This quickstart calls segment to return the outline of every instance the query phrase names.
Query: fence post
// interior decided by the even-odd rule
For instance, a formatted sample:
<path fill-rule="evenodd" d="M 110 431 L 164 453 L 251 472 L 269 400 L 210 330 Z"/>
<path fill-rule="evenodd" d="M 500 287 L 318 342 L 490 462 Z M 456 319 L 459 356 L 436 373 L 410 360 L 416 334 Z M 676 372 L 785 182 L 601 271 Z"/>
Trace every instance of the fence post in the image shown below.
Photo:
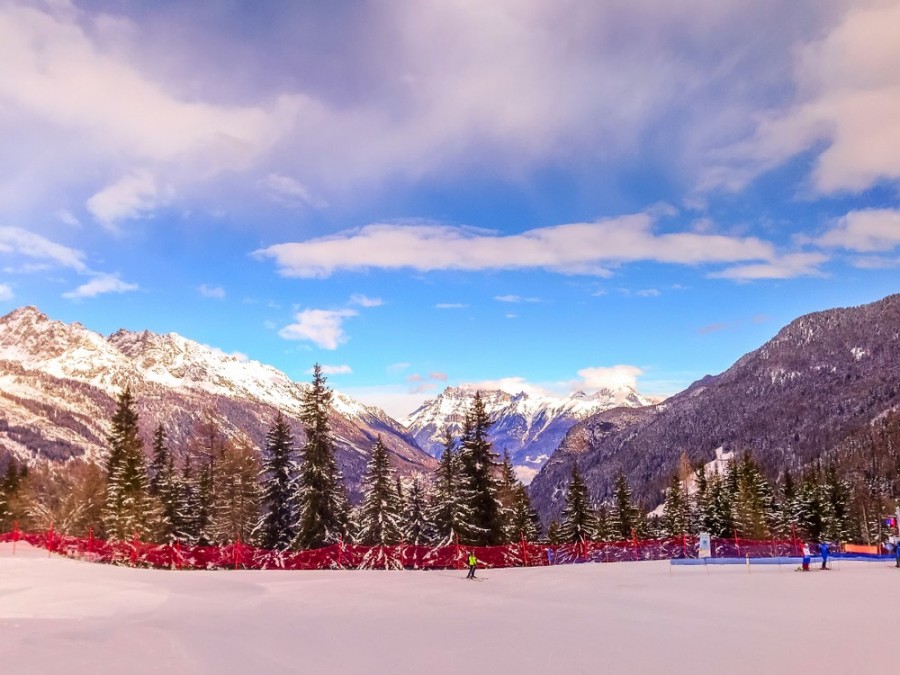
<path fill-rule="evenodd" d="M 338 563 L 338 568 L 342 568 L 343 548 L 343 537 L 344 536 L 340 535 L 338 545 L 339 546 L 338 551 L 338 558 L 337 565 Z"/>
<path fill-rule="evenodd" d="M 688 556 L 687 557 L 686 546 L 686 536 L 684 532 L 682 532 L 682 537 L 681 535 L 682 543 L 682 549 L 683 557 L 685 560 Z"/>
<path fill-rule="evenodd" d="M 457 569 L 461 569 L 461 562 L 460 555 L 459 540 L 458 533 L 455 536 L 455 557 L 456 561 Z"/>
<path fill-rule="evenodd" d="M 89 558 L 93 559 L 93 529 L 91 526 L 89 529 L 88 548 Z"/>
<path fill-rule="evenodd" d="M 46 544 L 48 552 L 48 559 L 51 554 L 52 545 L 53 529 L 54 525 L 52 520 L 49 529 L 46 536 Z"/>
<path fill-rule="evenodd" d="M 792 546 L 795 552 L 795 555 L 801 555 L 802 553 L 799 548 L 797 539 L 796 528 L 796 524 L 792 523 L 791 527 L 792 533 Z"/>
<path fill-rule="evenodd" d="M 736 532 L 736 529 L 733 529 L 733 536 L 736 549 L 736 556 L 740 558 L 740 549 L 738 536 Z"/>
<path fill-rule="evenodd" d="M 13 555 L 15 555 L 17 542 L 19 538 L 19 534 L 18 521 L 16 520 L 14 521 L 13 538 Z"/>
<path fill-rule="evenodd" d="M 137 561 L 137 555 L 138 539 L 136 529 L 133 533 L 132 548 L 131 557 L 132 565 L 136 567 Z"/>
<path fill-rule="evenodd" d="M 631 527 L 632 539 L 634 547 L 635 557 L 635 561 L 639 561 L 639 546 L 635 530 L 635 529 Z"/>
<path fill-rule="evenodd" d="M 521 547 L 523 566 L 526 567 L 528 566 L 527 553 L 527 547 L 525 538 L 523 530 L 521 537 Z"/>
<path fill-rule="evenodd" d="M 180 545 L 180 541 L 176 539 L 175 546 L 176 568 L 180 571 L 182 568 L 182 559 Z"/>
<path fill-rule="evenodd" d="M 237 570 L 239 563 L 239 551 L 241 544 L 240 536 L 237 541 L 233 547 L 234 569 Z"/>

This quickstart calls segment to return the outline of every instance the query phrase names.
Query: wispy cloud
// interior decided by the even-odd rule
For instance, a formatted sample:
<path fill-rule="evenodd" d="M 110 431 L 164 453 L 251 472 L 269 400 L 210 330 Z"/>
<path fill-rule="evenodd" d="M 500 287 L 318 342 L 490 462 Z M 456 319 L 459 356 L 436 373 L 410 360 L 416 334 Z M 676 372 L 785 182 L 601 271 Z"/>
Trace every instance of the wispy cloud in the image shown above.
<path fill-rule="evenodd" d="M 198 294 L 204 298 L 219 299 L 223 299 L 226 297 L 226 293 L 223 287 L 205 284 L 201 284 L 197 289 Z"/>
<path fill-rule="evenodd" d="M 469 305 L 462 303 L 439 303 L 435 305 L 435 308 L 440 309 L 458 309 L 467 308 Z"/>
<path fill-rule="evenodd" d="M 113 293 L 122 293 L 135 291 L 139 289 L 138 284 L 129 283 L 122 280 L 116 275 L 108 274 L 99 274 L 73 290 L 62 294 L 63 298 L 76 299 L 92 298 L 102 294 Z"/>
<path fill-rule="evenodd" d="M 699 335 L 705 335 L 729 329 L 732 325 L 725 323 L 712 323 L 701 327 L 696 330 Z"/>
<path fill-rule="evenodd" d="M 645 260 L 690 265 L 776 260 L 777 256 L 773 244 L 754 237 L 737 237 L 689 232 L 658 234 L 653 231 L 653 220 L 649 214 L 638 214 L 587 223 L 575 223 L 536 229 L 513 235 L 490 234 L 465 228 L 424 224 L 372 224 L 357 230 L 302 242 L 278 244 L 254 252 L 257 257 L 274 259 L 284 277 L 325 278 L 340 270 L 393 269 L 412 269 L 417 271 L 456 270 L 544 269 L 560 273 L 609 276 L 608 265 Z"/>
<path fill-rule="evenodd" d="M 594 391 L 602 389 L 620 389 L 626 387 L 637 389 L 637 378 L 644 373 L 642 368 L 632 365 L 621 364 L 612 366 L 600 367 L 591 367 L 582 369 L 576 372 L 581 379 L 577 386 L 586 390 Z"/>
<path fill-rule="evenodd" d="M 290 207 L 305 207 L 317 209 L 323 209 L 329 206 L 327 202 L 314 196 L 306 186 L 296 179 L 276 173 L 272 173 L 258 183 L 265 190 L 270 197 L 283 204 Z"/>
<path fill-rule="evenodd" d="M 495 296 L 494 300 L 501 302 L 514 304 L 521 303 L 539 303 L 541 302 L 540 298 L 534 297 L 525 297 L 517 295 L 510 294 L 506 295 Z"/>
<path fill-rule="evenodd" d="M 343 328 L 343 323 L 345 319 L 357 316 L 357 311 L 350 309 L 334 310 L 312 309 L 305 309 L 295 315 L 295 322 L 280 329 L 278 334 L 283 338 L 290 340 L 308 341 L 323 349 L 334 350 L 348 339 Z"/>
<path fill-rule="evenodd" d="M 49 262 L 62 267 L 69 268 L 77 272 L 86 272 L 87 268 L 84 261 L 85 255 L 82 251 L 58 244 L 41 236 L 20 228 L 0 226 L 0 253 L 6 253 Z"/>
<path fill-rule="evenodd" d="M 711 278 L 719 278 L 746 281 L 765 279 L 786 279 L 804 276 L 825 276 L 819 267 L 829 260 L 829 256 L 822 253 L 797 253 L 785 255 L 764 263 L 736 266 L 708 275 Z"/>
<path fill-rule="evenodd" d="M 12 300 L 15 296 L 12 287 L 7 284 L 0 284 L 0 301 L 6 302 Z"/>
<path fill-rule="evenodd" d="M 139 218 L 153 211 L 159 204 L 164 203 L 171 194 L 171 189 L 160 189 L 154 177 L 149 171 L 139 170 L 123 177 L 116 182 L 107 186 L 88 199 L 85 207 L 99 222 L 109 229 L 115 230 L 122 221 Z"/>
<path fill-rule="evenodd" d="M 350 299 L 350 304 L 366 308 L 378 307 L 384 305 L 384 301 L 380 298 L 374 298 L 361 294 L 353 294 Z"/>

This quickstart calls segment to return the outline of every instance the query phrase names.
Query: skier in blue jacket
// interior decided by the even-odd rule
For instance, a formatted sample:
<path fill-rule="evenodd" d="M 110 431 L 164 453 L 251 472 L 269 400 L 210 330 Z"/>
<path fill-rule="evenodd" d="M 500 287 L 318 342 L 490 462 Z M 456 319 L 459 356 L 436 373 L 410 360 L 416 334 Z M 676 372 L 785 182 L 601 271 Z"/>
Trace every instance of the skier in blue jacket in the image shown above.
<path fill-rule="evenodd" d="M 821 541 L 819 545 L 820 553 L 822 560 L 822 564 L 821 569 L 824 570 L 828 569 L 826 564 L 829 552 L 829 548 L 827 543 L 825 541 Z"/>

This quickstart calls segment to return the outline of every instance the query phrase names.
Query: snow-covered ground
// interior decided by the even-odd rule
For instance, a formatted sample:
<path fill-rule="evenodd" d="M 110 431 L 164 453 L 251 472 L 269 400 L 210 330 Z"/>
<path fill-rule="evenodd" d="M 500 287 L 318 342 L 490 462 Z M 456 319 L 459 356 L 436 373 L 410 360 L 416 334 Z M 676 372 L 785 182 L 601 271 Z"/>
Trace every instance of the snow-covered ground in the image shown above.
<path fill-rule="evenodd" d="M 466 582 L 463 571 L 395 572 L 162 571 L 121 568 L 56 558 L 19 542 L 15 557 L 10 544 L 0 544 L 0 672 L 5 674 L 80 673 L 258 673 L 391 673 L 522 674 L 533 673 L 852 673 L 894 667 L 900 574 L 887 563 L 838 563 L 831 572 L 796 573 L 790 567 L 671 567 L 665 562 L 572 565 L 551 568 L 482 570 L 483 583 Z"/>

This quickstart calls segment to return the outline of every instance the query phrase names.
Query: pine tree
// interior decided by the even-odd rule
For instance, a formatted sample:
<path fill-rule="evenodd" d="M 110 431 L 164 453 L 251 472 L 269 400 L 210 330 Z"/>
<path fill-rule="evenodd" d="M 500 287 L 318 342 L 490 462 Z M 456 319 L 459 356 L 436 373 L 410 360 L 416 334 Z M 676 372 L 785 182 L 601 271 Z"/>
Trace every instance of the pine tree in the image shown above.
<path fill-rule="evenodd" d="M 149 493 L 149 484 L 142 441 L 139 436 L 138 417 L 130 387 L 126 387 L 117 399 L 117 409 L 112 421 L 112 430 L 109 437 L 110 451 L 107 462 L 107 490 L 102 519 L 107 539 L 129 539 L 135 536 L 141 539 L 148 539 L 154 531 L 158 514 L 154 508 Z"/>
<path fill-rule="evenodd" d="M 317 548 L 333 543 L 346 534 L 348 523 L 348 502 L 335 457 L 335 444 L 329 427 L 328 414 L 332 398 L 332 394 L 326 383 L 320 364 L 314 364 L 312 385 L 304 392 L 300 417 L 304 425 L 306 439 L 300 464 L 297 498 L 298 506 L 298 516 L 294 546 L 300 548 Z"/>
<path fill-rule="evenodd" d="M 216 484 L 210 528 L 214 540 L 221 544 L 227 544 L 248 541 L 259 519 L 260 486 L 258 480 L 261 464 L 258 450 L 248 437 L 241 435 L 227 442 L 221 453 L 217 458 L 215 468 Z"/>
<path fill-rule="evenodd" d="M 452 543 L 457 536 L 466 541 L 470 539 L 470 524 L 472 519 L 469 493 L 461 472 L 460 459 L 453 438 L 447 430 L 444 439 L 444 446 L 436 472 L 432 504 L 428 511 L 428 519 L 434 524 L 437 544 L 444 545 Z"/>
<path fill-rule="evenodd" d="M 523 538 L 527 541 L 536 541 L 540 531 L 540 517 L 532 506 L 527 490 L 520 482 L 515 489 L 512 507 L 508 522 L 509 539 Z"/>
<path fill-rule="evenodd" d="M 165 431 L 160 423 L 156 429 L 153 442 L 153 457 L 149 469 L 149 493 L 156 500 L 160 515 L 158 536 L 160 540 L 167 543 L 171 543 L 179 539 L 183 530 L 184 508 L 181 496 L 180 481 L 174 465 L 174 459 L 166 441 Z"/>
<path fill-rule="evenodd" d="M 255 538 L 263 549 L 283 551 L 290 547 L 295 537 L 294 527 L 296 520 L 296 501 L 294 482 L 294 472 L 296 463 L 294 443 L 289 426 L 281 412 L 277 412 L 273 422 L 267 433 L 260 474 L 261 491 L 260 502 L 261 517 L 255 530 Z"/>
<path fill-rule="evenodd" d="M 503 457 L 499 467 L 499 477 L 497 483 L 497 499 L 500 509 L 500 516 L 503 526 L 504 541 L 508 542 L 518 540 L 521 534 L 513 520 L 513 512 L 518 494 L 518 489 L 521 484 L 516 475 L 508 451 L 504 450 Z"/>
<path fill-rule="evenodd" d="M 552 520 L 548 526 L 546 539 L 548 544 L 552 546 L 557 546 L 563 543 L 563 539 L 561 533 L 561 528 L 557 520 Z"/>
<path fill-rule="evenodd" d="M 402 522 L 403 527 L 402 540 L 408 544 L 418 546 L 425 545 L 433 541 L 436 535 L 434 524 L 428 519 L 428 496 L 420 478 L 416 476 L 411 483 L 406 500 Z"/>
<path fill-rule="evenodd" d="M 783 538 L 793 537 L 793 533 L 798 521 L 797 490 L 791 472 L 787 469 L 782 479 L 779 489 L 779 504 L 776 529 L 777 534 Z"/>
<path fill-rule="evenodd" d="M 358 539 L 364 545 L 393 545 L 399 543 L 402 538 L 401 506 L 395 483 L 395 473 L 389 463 L 388 452 L 379 436 L 368 464 L 363 483 L 363 499 L 359 512 L 359 530 Z"/>
<path fill-rule="evenodd" d="M 691 517 L 687 492 L 684 484 L 676 472 L 672 477 L 670 484 L 666 491 L 662 521 L 662 530 L 667 537 L 678 537 L 690 532 L 691 526 Z"/>
<path fill-rule="evenodd" d="M 589 498 L 586 485 L 580 473 L 576 462 L 573 466 L 570 482 L 567 489 L 566 498 L 566 505 L 563 511 L 560 532 L 560 536 L 564 542 L 576 542 L 593 540 L 596 534 L 597 524 Z"/>
<path fill-rule="evenodd" d="M 798 524 L 802 534 L 808 539 L 818 541 L 824 532 L 825 508 L 822 491 L 817 480 L 817 476 L 813 473 L 809 473 L 804 476 L 797 490 L 797 506 Z"/>
<path fill-rule="evenodd" d="M 632 502 L 631 489 L 624 474 L 620 473 L 616 476 L 612 509 L 610 519 L 614 536 L 619 540 L 631 539 L 633 533 L 641 527 L 638 518 L 638 511 Z"/>
<path fill-rule="evenodd" d="M 606 503 L 601 503 L 596 510 L 596 529 L 595 538 L 597 541 L 608 542 L 613 541 L 617 538 L 614 535 L 609 508 Z"/>
<path fill-rule="evenodd" d="M 745 538 L 758 540 L 767 538 L 771 535 L 769 525 L 774 519 L 774 514 L 769 511 L 773 501 L 770 487 L 758 467 L 752 459 L 749 453 L 744 453 L 740 460 L 736 465 L 737 488 L 733 502 L 735 530 Z"/>
<path fill-rule="evenodd" d="M 823 535 L 828 541 L 837 542 L 846 542 L 850 536 L 850 487 L 847 481 L 839 477 L 835 466 L 831 465 L 825 469 L 824 482 L 821 488 L 822 492 L 822 504 L 824 508 L 823 529 Z"/>
<path fill-rule="evenodd" d="M 178 540 L 189 545 L 197 544 L 200 538 L 201 526 L 201 521 L 200 517 L 201 511 L 199 493 L 191 455 L 189 453 L 184 459 L 184 463 L 179 482 L 180 501 L 183 507 L 183 514 L 181 518 L 181 527 L 178 531 Z"/>
<path fill-rule="evenodd" d="M 472 538 L 464 543 L 487 546 L 497 545 L 504 542 L 504 530 L 501 509 L 497 496 L 497 484 L 494 477 L 495 459 L 488 433 L 491 424 L 480 392 L 476 392 L 471 408 L 466 417 L 460 453 L 462 474 L 471 494 Z"/>

